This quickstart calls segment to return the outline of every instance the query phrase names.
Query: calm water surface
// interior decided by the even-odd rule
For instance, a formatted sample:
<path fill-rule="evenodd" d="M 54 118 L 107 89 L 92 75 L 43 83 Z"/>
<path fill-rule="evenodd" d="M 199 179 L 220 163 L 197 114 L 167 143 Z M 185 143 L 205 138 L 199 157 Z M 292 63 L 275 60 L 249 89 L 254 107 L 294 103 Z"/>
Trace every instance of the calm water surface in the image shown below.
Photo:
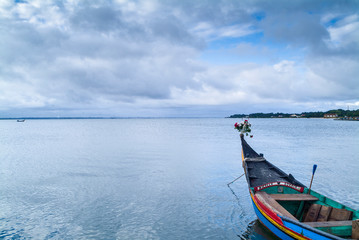
<path fill-rule="evenodd" d="M 228 188 L 226 184 L 242 174 L 240 141 L 239 134 L 233 128 L 236 119 L 117 119 L 113 120 L 28 120 L 23 123 L 5 120 L 0 122 L 0 238 L 7 239 L 276 239 L 257 220 L 251 205 L 245 179 L 241 178 Z M 313 164 L 319 164 L 312 189 L 359 210 L 359 122 L 339 121 L 320 119 L 252 119 L 253 138 L 248 140 L 255 150 L 264 154 L 267 159 L 308 186 Z"/>

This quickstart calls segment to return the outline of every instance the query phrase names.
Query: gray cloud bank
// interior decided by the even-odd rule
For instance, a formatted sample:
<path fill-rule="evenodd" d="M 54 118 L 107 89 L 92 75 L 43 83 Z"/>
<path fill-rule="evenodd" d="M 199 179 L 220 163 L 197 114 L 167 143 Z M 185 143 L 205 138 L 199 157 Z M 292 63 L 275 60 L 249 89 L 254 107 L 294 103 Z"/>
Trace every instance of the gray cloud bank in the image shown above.
<path fill-rule="evenodd" d="M 196 115 L 196 109 L 214 115 L 241 109 L 245 111 L 258 111 L 290 109 L 321 108 L 345 105 L 359 106 L 359 1 L 273 1 L 174 1 L 78 1 L 36 1 L 1 1 L 0 6 L 0 111 L 3 118 L 7 114 L 71 115 L 146 116 L 177 115 Z M 213 59 L 201 58 L 202 54 L 211 49 L 211 43 L 232 40 L 230 44 L 216 50 L 219 54 L 228 50 L 242 61 L 223 64 L 213 63 Z M 248 55 L 268 56 L 266 61 L 249 60 Z M 247 36 L 261 35 L 256 41 L 246 40 Z"/>

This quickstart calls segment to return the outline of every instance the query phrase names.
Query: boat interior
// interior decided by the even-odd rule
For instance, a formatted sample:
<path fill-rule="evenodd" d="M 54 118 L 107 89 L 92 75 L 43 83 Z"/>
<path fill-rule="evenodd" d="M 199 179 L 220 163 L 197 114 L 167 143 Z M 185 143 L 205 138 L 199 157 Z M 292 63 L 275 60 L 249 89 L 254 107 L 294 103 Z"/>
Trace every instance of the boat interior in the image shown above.
<path fill-rule="evenodd" d="M 267 193 L 267 191 L 273 191 L 273 189 L 267 189 L 254 193 L 258 198 L 263 203 L 269 208 L 281 216 L 284 216 L 295 221 L 298 221 L 310 226 L 341 237 L 351 237 L 356 230 L 358 222 L 353 219 L 358 219 L 358 212 L 344 206 L 334 201 L 312 191 L 311 194 L 302 193 L 294 194 L 272 193 Z"/>
<path fill-rule="evenodd" d="M 253 194 L 268 208 L 279 215 L 323 231 L 340 237 L 347 238 L 359 239 L 359 211 L 356 211 L 313 191 L 309 193 L 273 193 L 281 186 L 275 186 L 258 191 Z M 306 187 L 305 192 L 309 191 Z M 283 190 L 286 191 L 286 186 Z"/>

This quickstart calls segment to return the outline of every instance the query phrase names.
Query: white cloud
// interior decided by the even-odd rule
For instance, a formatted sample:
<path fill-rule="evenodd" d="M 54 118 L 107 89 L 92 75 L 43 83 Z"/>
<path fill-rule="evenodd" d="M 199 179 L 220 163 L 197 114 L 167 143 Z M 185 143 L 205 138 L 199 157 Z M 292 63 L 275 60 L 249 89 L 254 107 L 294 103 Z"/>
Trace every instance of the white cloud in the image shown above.
<path fill-rule="evenodd" d="M 292 61 L 284 60 L 274 65 L 273 67 L 277 72 L 282 73 L 289 72 L 293 71 L 293 68 L 295 63 Z"/>
<path fill-rule="evenodd" d="M 206 71 L 196 76 L 197 81 L 202 83 L 202 88 L 197 90 L 187 89 L 172 89 L 172 97 L 174 101 L 195 105 L 197 104 L 210 105 L 233 104 L 237 103 L 260 104 L 285 102 L 294 104 L 298 102 L 314 101 L 320 99 L 340 98 L 346 89 L 341 86 L 340 82 L 331 81 L 319 75 L 315 72 L 305 66 L 299 65 L 292 61 L 284 60 L 280 62 L 272 65 L 247 64 L 211 67 Z"/>
<path fill-rule="evenodd" d="M 359 107 L 359 101 L 355 102 L 347 102 L 346 105 L 349 106 L 355 107 Z"/>
<path fill-rule="evenodd" d="M 207 39 L 210 41 L 217 40 L 223 38 L 238 38 L 253 34 L 259 31 L 255 30 L 252 25 L 248 24 L 240 24 L 220 27 L 214 26 L 207 22 L 200 22 L 191 30 L 193 33 L 199 36 Z"/>
<path fill-rule="evenodd" d="M 330 41 L 327 43 L 331 44 L 328 46 L 340 47 L 344 47 L 350 44 L 356 44 L 359 49 L 359 15 L 355 14 L 356 15 L 351 15 L 339 21 L 333 26 L 329 27 L 328 30 L 330 34 Z"/>

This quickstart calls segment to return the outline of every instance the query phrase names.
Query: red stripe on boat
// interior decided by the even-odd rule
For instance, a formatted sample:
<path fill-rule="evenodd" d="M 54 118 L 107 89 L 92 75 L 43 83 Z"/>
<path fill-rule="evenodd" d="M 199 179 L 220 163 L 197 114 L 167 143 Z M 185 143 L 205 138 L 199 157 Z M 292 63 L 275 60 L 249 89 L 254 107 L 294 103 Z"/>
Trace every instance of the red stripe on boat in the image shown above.
<path fill-rule="evenodd" d="M 283 225 L 282 219 L 274 212 L 267 207 L 259 200 L 257 196 L 254 196 L 254 198 L 257 204 L 258 204 L 262 211 L 263 211 L 272 219 L 278 223 L 282 225 Z"/>

